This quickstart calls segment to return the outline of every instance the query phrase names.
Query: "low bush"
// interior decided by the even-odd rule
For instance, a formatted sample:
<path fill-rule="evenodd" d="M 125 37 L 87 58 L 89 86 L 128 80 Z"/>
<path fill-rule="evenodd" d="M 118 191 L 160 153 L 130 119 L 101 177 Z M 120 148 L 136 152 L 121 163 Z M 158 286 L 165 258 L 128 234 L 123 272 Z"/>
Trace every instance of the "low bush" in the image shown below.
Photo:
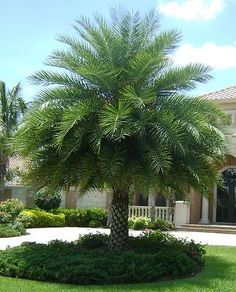
<path fill-rule="evenodd" d="M 45 187 L 44 187 L 37 192 L 34 199 L 36 206 L 41 209 L 47 211 L 54 209 L 59 208 L 59 207 L 61 203 L 61 195 L 56 191 L 50 191 Z"/>
<path fill-rule="evenodd" d="M 174 229 L 174 225 L 171 223 L 160 218 L 155 218 L 157 219 L 154 222 L 150 222 L 148 227 L 151 229 L 155 230 L 159 230 L 164 231 L 172 230 Z"/>
<path fill-rule="evenodd" d="M 136 230 L 141 230 L 148 229 L 157 230 L 166 231 L 174 229 L 174 225 L 171 223 L 160 218 L 156 218 L 154 222 L 151 222 L 151 219 L 147 217 L 130 217 L 128 220 L 129 228 Z"/>
<path fill-rule="evenodd" d="M 65 224 L 66 226 L 83 227 L 88 227 L 90 221 L 91 221 L 87 211 L 86 209 L 59 209 L 54 212 L 57 214 L 64 214 L 65 218 Z"/>
<path fill-rule="evenodd" d="M 22 223 L 18 221 L 18 214 L 22 211 L 24 206 L 22 202 L 17 199 L 8 199 L 10 200 L 2 201 L 0 203 L 0 237 L 7 237 L 18 236 L 22 235 L 26 233 L 26 231 L 23 224 Z"/>
<path fill-rule="evenodd" d="M 108 215 L 108 211 L 105 209 L 100 208 L 82 209 L 62 209 L 62 208 L 54 211 L 54 213 L 58 214 L 63 213 L 65 216 L 65 224 L 66 226 L 85 227 L 96 227 L 105 226 L 107 221 Z"/>
<path fill-rule="evenodd" d="M 0 224 L 0 238 L 2 238 L 18 236 L 25 234 L 25 229 L 21 227 L 19 231 L 19 226 L 13 226 L 5 224 Z"/>
<path fill-rule="evenodd" d="M 128 224 L 130 228 L 137 230 L 142 230 L 146 228 L 148 228 L 149 223 L 150 225 L 151 220 L 149 218 L 145 217 L 130 217 L 128 220 Z"/>
<path fill-rule="evenodd" d="M 97 220 L 91 220 L 89 224 L 89 227 L 93 228 L 97 228 L 101 226 L 101 222 Z"/>
<path fill-rule="evenodd" d="M 9 200 L 1 201 L 0 204 L 0 223 L 9 223 L 15 220 L 19 213 L 23 210 L 24 206 L 22 202 L 17 199 L 7 199 Z"/>
<path fill-rule="evenodd" d="M 191 275 L 197 272 L 203 267 L 204 261 L 204 249 L 201 245 L 176 239 L 171 236 L 157 231 L 145 233 L 139 237 L 129 237 L 129 249 L 118 252 L 113 252 L 108 250 L 108 235 L 100 234 L 82 236 L 77 242 L 70 243 L 59 241 L 53 241 L 48 244 L 24 243 L 20 246 L 8 249 L 0 253 L 0 275 L 5 276 L 38 280 L 45 281 L 55 281 L 65 283 L 90 284 L 106 284 L 142 282 L 152 282 L 162 278 L 181 277 Z"/>
<path fill-rule="evenodd" d="M 108 211 L 107 209 L 99 208 L 90 208 L 92 209 L 87 209 L 88 214 L 90 221 L 95 221 L 93 220 L 100 222 L 100 226 L 105 226 L 107 223 L 108 215 Z"/>
<path fill-rule="evenodd" d="M 109 240 L 109 235 L 102 233 L 97 232 L 96 234 L 91 234 L 91 233 L 80 236 L 79 239 L 75 243 L 80 247 L 88 249 L 94 249 L 103 248 L 107 248 Z"/>
<path fill-rule="evenodd" d="M 55 214 L 44 211 L 34 210 L 25 210 L 21 212 L 19 217 L 22 218 L 24 215 L 24 220 L 27 221 L 28 227 L 58 227 L 65 226 L 65 215 L 63 214 Z"/>

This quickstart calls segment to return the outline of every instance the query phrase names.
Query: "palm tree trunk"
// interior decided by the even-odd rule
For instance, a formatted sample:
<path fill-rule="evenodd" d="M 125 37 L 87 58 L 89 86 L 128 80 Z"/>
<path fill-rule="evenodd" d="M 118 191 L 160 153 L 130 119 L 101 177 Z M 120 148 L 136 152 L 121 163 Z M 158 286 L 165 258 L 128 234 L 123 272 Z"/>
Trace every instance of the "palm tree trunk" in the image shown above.
<path fill-rule="evenodd" d="M 1 163 L 0 164 L 0 201 L 3 200 L 4 195 L 5 183 L 6 166 L 6 164 L 7 163 L 3 162 Z"/>
<path fill-rule="evenodd" d="M 115 251 L 121 250 L 127 247 L 128 239 L 128 209 L 129 199 L 128 192 L 123 190 L 116 190 L 113 192 L 113 196 L 111 204 L 111 229 L 109 246 L 111 250 L 117 250 Z"/>

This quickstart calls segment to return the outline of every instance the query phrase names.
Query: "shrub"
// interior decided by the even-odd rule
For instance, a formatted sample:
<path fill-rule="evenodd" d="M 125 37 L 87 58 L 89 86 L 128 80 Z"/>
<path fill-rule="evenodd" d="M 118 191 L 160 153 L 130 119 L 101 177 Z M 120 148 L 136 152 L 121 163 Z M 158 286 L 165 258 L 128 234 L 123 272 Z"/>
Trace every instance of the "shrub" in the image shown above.
<path fill-rule="evenodd" d="M 149 218 L 145 217 L 131 217 L 130 219 L 129 217 L 128 223 L 130 228 L 137 230 L 142 230 L 148 227 L 151 221 Z"/>
<path fill-rule="evenodd" d="M 37 207 L 43 210 L 48 211 L 54 209 L 59 208 L 59 207 L 61 203 L 61 194 L 60 196 L 59 192 L 53 191 L 55 192 L 50 191 L 45 187 L 44 187 L 37 192 L 35 196 L 35 203 Z"/>
<path fill-rule="evenodd" d="M 22 202 L 17 199 L 8 199 L 8 200 L 0 202 L 0 223 L 8 223 L 14 221 L 15 219 L 22 210 L 23 210 L 24 206 Z"/>
<path fill-rule="evenodd" d="M 25 234 L 25 229 L 19 230 L 16 228 L 11 228 L 13 227 L 5 224 L 0 224 L 0 238 L 10 237 L 19 236 L 23 234 Z"/>
<path fill-rule="evenodd" d="M 160 218 L 156 218 L 156 219 L 154 222 L 150 222 L 148 226 L 150 229 L 157 230 L 165 231 L 172 230 L 174 229 L 174 225 L 171 223 Z"/>
<path fill-rule="evenodd" d="M 4 224 L 5 222 L 5 224 L 9 223 L 12 219 L 12 216 L 8 213 L 4 211 L 0 211 L 0 223 Z"/>
<path fill-rule="evenodd" d="M 109 236 L 106 234 L 97 232 L 96 234 L 89 233 L 79 237 L 79 239 L 76 243 L 81 247 L 88 249 L 102 248 L 106 248 L 108 246 Z"/>
<path fill-rule="evenodd" d="M 19 232 L 19 235 L 23 235 L 26 234 L 26 231 L 24 226 L 23 223 L 17 220 L 16 220 L 13 222 L 8 224 L 9 227 Z"/>
<path fill-rule="evenodd" d="M 65 216 L 65 222 L 66 226 L 84 227 L 88 227 L 89 226 L 91 221 L 94 221 L 90 224 L 95 225 L 96 223 L 96 226 L 90 226 L 93 227 L 97 227 L 106 225 L 107 220 L 108 216 L 108 211 L 105 209 L 100 208 L 84 209 L 62 209 L 63 208 L 53 211 L 57 214 L 62 212 Z"/>
<path fill-rule="evenodd" d="M 72 243 L 68 243 L 60 241 L 54 241 L 47 244 L 25 243 L 20 246 L 5 250 L 0 253 L 0 276 L 17 277 L 45 281 L 56 281 L 66 283 L 91 284 L 106 284 L 144 282 L 154 282 L 161 278 L 180 277 L 190 275 L 199 271 L 203 265 L 203 261 L 204 250 L 202 246 L 194 243 L 176 239 L 171 236 L 156 231 L 142 234 L 142 236 L 136 238 L 132 237 L 129 238 L 129 249 L 118 252 L 111 252 L 107 247 L 108 239 L 108 235 L 103 234 L 87 235 L 83 236 L 76 242 Z"/>
<path fill-rule="evenodd" d="M 97 208 L 90 208 L 92 209 L 87 209 L 88 215 L 90 217 L 90 221 L 95 220 L 99 222 L 100 222 L 100 226 L 105 226 L 107 222 L 108 216 L 108 211 L 107 209 Z"/>
<path fill-rule="evenodd" d="M 25 228 L 31 227 L 29 226 L 32 225 L 33 221 L 33 218 L 27 215 L 24 215 L 24 212 L 21 212 L 16 219 L 16 221 L 22 223 L 24 227 Z"/>
<path fill-rule="evenodd" d="M 100 227 L 101 226 L 101 222 L 97 220 L 91 220 L 89 224 L 89 227 L 96 228 Z"/>
<path fill-rule="evenodd" d="M 63 214 L 55 214 L 44 211 L 32 210 L 25 210 L 20 213 L 20 216 L 24 216 L 25 220 L 26 220 L 27 216 L 29 219 L 28 223 L 29 223 L 28 227 L 58 227 L 65 226 L 65 215 Z"/>
<path fill-rule="evenodd" d="M 154 230 L 158 230 L 165 231 L 174 229 L 174 225 L 171 223 L 160 218 L 156 218 L 154 222 L 150 222 L 152 221 L 147 217 L 130 217 L 128 220 L 129 229 L 130 228 L 137 230 L 143 230 L 147 228 Z"/>
<path fill-rule="evenodd" d="M 88 227 L 91 220 L 88 213 L 86 209 L 60 209 L 55 212 L 58 214 L 64 214 L 65 218 L 65 224 L 66 226 L 83 227 Z"/>

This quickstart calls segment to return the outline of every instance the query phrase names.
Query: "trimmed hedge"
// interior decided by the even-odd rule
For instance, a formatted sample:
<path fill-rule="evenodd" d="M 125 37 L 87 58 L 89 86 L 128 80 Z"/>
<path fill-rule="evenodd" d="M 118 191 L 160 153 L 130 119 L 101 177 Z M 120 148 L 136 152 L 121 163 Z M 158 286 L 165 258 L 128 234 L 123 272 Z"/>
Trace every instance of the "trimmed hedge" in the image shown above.
<path fill-rule="evenodd" d="M 28 227 L 60 227 L 65 226 L 65 215 L 61 213 L 62 214 L 55 214 L 44 211 L 34 210 L 25 210 L 20 213 L 20 217 L 28 218 L 29 219 L 28 223 Z"/>
<path fill-rule="evenodd" d="M 85 227 L 98 227 L 105 226 L 107 221 L 108 213 L 106 209 L 93 208 L 91 209 L 57 209 L 53 211 L 53 213 L 40 210 L 25 210 L 21 212 L 19 216 L 20 220 L 24 223 L 26 227 L 55 227 L 62 226 Z"/>
<path fill-rule="evenodd" d="M 188 276 L 200 271 L 204 264 L 204 260 L 203 256 L 205 252 L 202 246 L 193 242 L 187 242 L 183 240 L 179 240 L 169 235 L 157 231 L 144 234 L 136 238 L 132 237 L 129 238 L 129 249 L 118 252 L 109 251 L 107 246 L 108 240 L 108 236 L 104 234 L 86 235 L 80 238 L 77 242 L 71 243 L 59 241 L 53 241 L 48 244 L 24 243 L 20 246 L 8 249 L 4 251 L 0 252 L 0 275 L 5 276 L 45 281 L 55 281 L 63 283 L 94 284 L 136 283 L 157 281 L 158 279 Z"/>
<path fill-rule="evenodd" d="M 80 227 L 98 227 L 105 226 L 107 221 L 108 215 L 108 211 L 109 210 L 100 208 L 82 209 L 61 209 L 63 208 L 53 211 L 57 214 L 63 213 L 65 216 L 65 225 L 67 226 Z"/>

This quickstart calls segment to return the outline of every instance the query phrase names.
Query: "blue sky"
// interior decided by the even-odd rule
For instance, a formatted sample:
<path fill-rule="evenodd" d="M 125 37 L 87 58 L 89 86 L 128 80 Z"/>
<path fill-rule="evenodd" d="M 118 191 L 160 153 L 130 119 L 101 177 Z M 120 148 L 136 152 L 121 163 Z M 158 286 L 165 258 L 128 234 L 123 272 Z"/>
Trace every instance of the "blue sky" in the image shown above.
<path fill-rule="evenodd" d="M 207 84 L 201 86 L 192 94 L 202 94 L 231 86 L 236 85 L 236 35 L 235 22 L 236 0 L 148 0 L 144 1 L 130 0 L 121 0 L 117 1 L 107 0 L 40 0 L 1 0 L 0 34 L 2 39 L 0 49 L 0 79 L 6 82 L 8 89 L 20 81 L 23 88 L 23 96 L 28 100 L 32 100 L 38 89 L 27 81 L 28 76 L 45 67 L 43 63 L 51 52 L 61 46 L 56 39 L 57 34 L 74 34 L 72 26 L 75 20 L 81 15 L 91 16 L 95 13 L 101 13 L 109 18 L 109 7 L 121 5 L 125 9 L 138 10 L 143 13 L 153 8 L 159 9 L 162 30 L 176 28 L 182 32 L 183 38 L 175 55 L 176 64 L 182 65 L 191 62 L 199 62 L 210 65 L 213 69 L 212 74 L 214 79 Z"/>

